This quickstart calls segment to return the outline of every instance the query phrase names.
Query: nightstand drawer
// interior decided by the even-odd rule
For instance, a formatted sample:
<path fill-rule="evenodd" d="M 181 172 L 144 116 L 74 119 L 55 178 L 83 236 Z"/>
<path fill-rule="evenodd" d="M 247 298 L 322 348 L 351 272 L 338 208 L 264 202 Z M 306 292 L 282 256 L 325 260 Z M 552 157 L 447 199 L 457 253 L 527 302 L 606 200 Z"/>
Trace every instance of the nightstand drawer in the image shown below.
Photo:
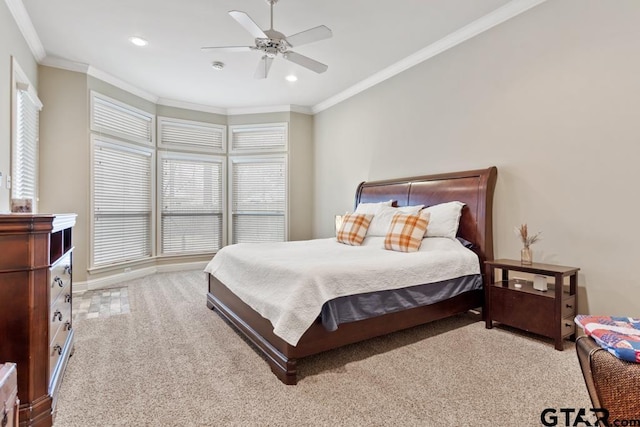
<path fill-rule="evenodd" d="M 576 313 L 575 300 L 575 295 L 573 295 L 568 298 L 565 298 L 562 302 L 562 316 L 563 318 L 568 317 L 575 317 Z"/>
<path fill-rule="evenodd" d="M 561 335 L 564 337 L 571 335 L 575 333 L 575 322 L 574 322 L 572 317 L 566 317 L 568 318 L 563 318 L 561 321 Z"/>
<path fill-rule="evenodd" d="M 547 336 L 553 333 L 554 329 L 553 304 L 554 300 L 545 296 L 514 291 L 500 286 L 493 286 L 491 290 L 491 301 L 492 319 L 501 323 L 527 331 Z"/>

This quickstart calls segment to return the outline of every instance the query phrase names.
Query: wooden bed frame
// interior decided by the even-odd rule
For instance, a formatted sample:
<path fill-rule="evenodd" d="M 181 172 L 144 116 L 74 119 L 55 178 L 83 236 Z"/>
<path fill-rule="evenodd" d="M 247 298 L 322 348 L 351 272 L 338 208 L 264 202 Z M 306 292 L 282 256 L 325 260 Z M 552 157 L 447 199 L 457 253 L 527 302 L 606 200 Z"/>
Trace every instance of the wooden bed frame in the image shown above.
<path fill-rule="evenodd" d="M 233 294 L 226 286 L 209 274 L 209 291 L 207 295 L 207 307 L 215 309 L 249 339 L 266 358 L 274 374 L 285 384 L 294 385 L 297 381 L 297 360 L 301 358 L 346 345 L 447 317 L 483 306 L 484 302 L 484 290 L 477 290 L 463 293 L 453 298 L 437 303 L 340 325 L 336 331 L 330 332 L 323 328 L 319 318 L 303 335 L 296 346 L 292 346 L 274 334 L 272 324 Z M 381 181 L 363 182 L 357 187 L 355 203 L 395 200 L 398 206 L 422 204 L 429 206 L 444 202 L 457 200 L 465 203 L 461 217 L 458 235 L 473 244 L 480 261 L 480 271 L 484 274 L 484 260 L 493 260 L 492 215 L 493 194 L 497 175 L 496 166 L 486 169 Z"/>

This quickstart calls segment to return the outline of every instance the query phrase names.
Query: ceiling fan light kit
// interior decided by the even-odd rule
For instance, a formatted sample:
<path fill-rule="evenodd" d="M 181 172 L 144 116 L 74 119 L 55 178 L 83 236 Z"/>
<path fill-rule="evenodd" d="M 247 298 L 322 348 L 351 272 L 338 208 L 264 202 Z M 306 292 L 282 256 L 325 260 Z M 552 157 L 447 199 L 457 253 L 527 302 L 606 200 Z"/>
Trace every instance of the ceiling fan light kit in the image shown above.
<path fill-rule="evenodd" d="M 237 52 L 258 51 L 263 54 L 253 77 L 261 79 L 267 77 L 273 59 L 281 54 L 284 59 L 311 70 L 317 73 L 322 73 L 327 70 L 328 66 L 315 60 L 290 50 L 295 47 L 332 37 L 331 29 L 323 25 L 312 28 L 292 35 L 288 37 L 273 29 L 273 7 L 279 0 L 265 0 L 270 6 L 270 28 L 263 31 L 245 12 L 233 10 L 228 13 L 233 18 L 255 37 L 255 46 L 202 47 L 202 51 L 216 51 Z"/>

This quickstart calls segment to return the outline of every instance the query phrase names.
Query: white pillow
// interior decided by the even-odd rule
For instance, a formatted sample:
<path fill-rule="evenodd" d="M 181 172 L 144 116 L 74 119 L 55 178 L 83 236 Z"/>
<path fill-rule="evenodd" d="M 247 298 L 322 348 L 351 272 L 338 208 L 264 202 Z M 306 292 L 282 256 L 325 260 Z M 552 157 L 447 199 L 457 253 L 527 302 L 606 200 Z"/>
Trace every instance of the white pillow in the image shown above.
<path fill-rule="evenodd" d="M 366 214 L 375 215 L 380 207 L 390 207 L 394 203 L 393 199 L 388 201 L 375 203 L 359 203 L 354 213 L 361 214 Z"/>
<path fill-rule="evenodd" d="M 453 201 L 432 206 L 425 208 L 424 211 L 430 213 L 430 218 L 425 237 L 447 237 L 455 240 L 457 232 L 462 209 L 465 204 L 458 201 Z M 373 221 L 370 226 L 373 226 Z"/>
<path fill-rule="evenodd" d="M 415 205 L 413 206 L 398 207 L 384 206 L 380 207 L 378 211 L 374 215 L 367 232 L 367 236 L 386 236 L 394 216 L 396 213 L 411 214 L 417 214 L 425 205 Z"/>

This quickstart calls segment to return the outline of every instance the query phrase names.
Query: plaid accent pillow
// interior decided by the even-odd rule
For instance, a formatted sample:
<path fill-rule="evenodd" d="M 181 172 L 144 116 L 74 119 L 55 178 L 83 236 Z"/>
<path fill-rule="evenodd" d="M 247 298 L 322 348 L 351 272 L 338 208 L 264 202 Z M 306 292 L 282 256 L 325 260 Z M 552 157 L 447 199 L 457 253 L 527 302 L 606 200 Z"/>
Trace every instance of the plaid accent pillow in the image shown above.
<path fill-rule="evenodd" d="M 395 214 L 385 238 L 385 249 L 403 252 L 414 252 L 418 251 L 426 232 L 430 217 L 429 212 L 421 212 L 418 214 L 405 214 L 399 213 Z"/>
<path fill-rule="evenodd" d="M 344 214 L 342 223 L 336 237 L 338 242 L 350 245 L 357 246 L 361 245 L 366 235 L 367 230 L 374 215 L 366 214 L 349 213 L 351 214 Z"/>

